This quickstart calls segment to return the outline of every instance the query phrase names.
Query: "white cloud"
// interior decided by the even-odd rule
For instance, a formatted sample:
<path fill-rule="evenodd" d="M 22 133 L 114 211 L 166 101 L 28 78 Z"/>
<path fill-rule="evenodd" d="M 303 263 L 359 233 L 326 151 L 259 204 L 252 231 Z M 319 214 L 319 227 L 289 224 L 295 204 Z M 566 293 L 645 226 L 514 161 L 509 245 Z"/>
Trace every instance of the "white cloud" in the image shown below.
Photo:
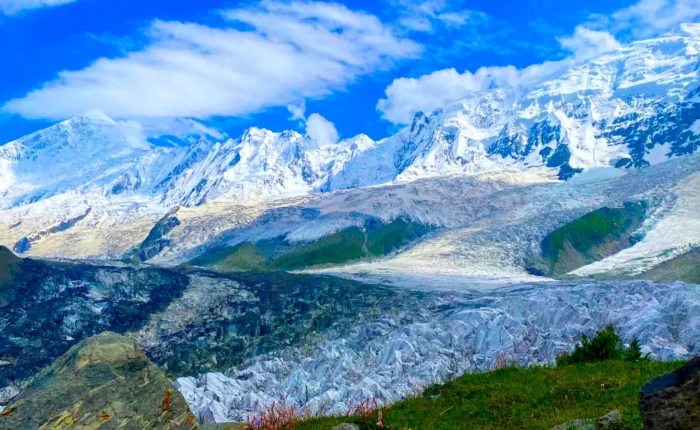
<path fill-rule="evenodd" d="M 24 10 L 32 9 L 36 9 L 44 7 L 51 7 L 71 3 L 78 0 L 0 0 L 0 12 L 6 15 L 12 15 Z"/>
<path fill-rule="evenodd" d="M 487 15 L 481 12 L 470 10 L 463 6 L 462 2 L 458 0 L 390 0 L 389 3 L 400 16 L 398 21 L 403 27 L 413 31 L 422 32 L 435 32 L 435 27 L 458 28 L 473 22 L 482 22 L 487 19 Z"/>
<path fill-rule="evenodd" d="M 306 135 L 322 145 L 333 144 L 338 142 L 339 135 L 333 123 L 329 121 L 318 113 L 313 113 L 306 119 Z"/>
<path fill-rule="evenodd" d="M 599 28 L 604 28 L 614 33 L 629 31 L 634 38 L 645 38 L 657 35 L 672 29 L 682 23 L 696 21 L 700 16 L 700 0 L 642 0 L 630 6 L 622 9 L 609 16 L 594 15 L 595 25 Z"/>
<path fill-rule="evenodd" d="M 287 106 L 287 108 L 291 115 L 289 118 L 290 121 L 301 120 L 305 120 L 305 115 L 306 105 L 304 100 L 303 100 L 295 104 L 291 104 Z"/>
<path fill-rule="evenodd" d="M 580 61 L 590 59 L 598 56 L 603 53 L 611 51 L 620 48 L 621 44 L 617 41 L 613 35 L 605 31 L 597 31 L 586 28 L 582 26 L 577 26 L 573 35 L 568 37 L 559 38 L 558 40 L 563 49 L 572 52 L 574 59 Z"/>
<path fill-rule="evenodd" d="M 199 136 L 206 136 L 221 141 L 227 137 L 225 133 L 222 133 L 217 130 L 191 118 L 171 118 L 139 118 L 135 120 L 124 120 L 123 123 L 128 123 L 133 127 L 140 129 L 145 137 L 149 138 L 153 138 L 165 135 L 171 135 L 181 138 L 194 135 Z"/>
<path fill-rule="evenodd" d="M 265 1 L 256 5 L 227 11 L 222 14 L 232 23 L 228 28 L 213 28 L 192 23 L 155 21 L 149 30 L 150 46 L 117 59 L 101 58 L 83 70 L 61 72 L 56 79 L 29 93 L 25 97 L 7 102 L 2 108 L 3 112 L 20 114 L 25 117 L 58 120 L 98 107 L 113 118 L 208 118 L 214 116 L 243 116 L 273 106 L 285 106 L 301 99 L 322 97 L 336 90 L 343 89 L 360 76 L 390 65 L 397 60 L 416 57 L 422 48 L 413 41 L 393 35 L 391 28 L 372 15 L 352 10 L 340 4 L 297 1 L 293 3 Z"/>
<path fill-rule="evenodd" d="M 550 61 L 529 66 L 523 69 L 517 69 L 513 66 L 497 67 L 483 67 L 474 72 L 467 71 L 460 73 L 453 68 L 440 70 L 415 78 L 400 78 L 393 81 L 385 90 L 385 98 L 378 102 L 377 107 L 383 118 L 395 124 L 409 124 L 417 111 L 430 112 L 443 107 L 453 101 L 466 97 L 470 94 L 490 88 L 507 86 L 525 88 L 535 85 L 550 76 L 603 53 L 621 47 L 614 37 L 607 32 L 591 30 L 578 26 L 572 36 L 559 39 L 562 48 L 573 53 L 568 57 L 559 61 Z"/>
<path fill-rule="evenodd" d="M 334 124 L 319 114 L 314 113 L 306 117 L 305 113 L 306 109 L 306 103 L 302 100 L 301 102 L 288 105 L 287 108 L 291 115 L 288 119 L 291 121 L 299 120 L 299 126 L 304 126 L 306 130 L 306 136 L 314 140 L 322 145 L 333 144 L 338 142 L 339 136 Z"/>

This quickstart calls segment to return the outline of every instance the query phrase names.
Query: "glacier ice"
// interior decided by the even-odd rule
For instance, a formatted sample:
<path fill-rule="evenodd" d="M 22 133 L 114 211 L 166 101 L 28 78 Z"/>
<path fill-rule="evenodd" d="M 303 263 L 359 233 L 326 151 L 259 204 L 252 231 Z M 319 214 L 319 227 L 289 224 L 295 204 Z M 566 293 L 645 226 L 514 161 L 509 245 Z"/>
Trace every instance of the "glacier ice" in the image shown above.
<path fill-rule="evenodd" d="M 700 352 L 700 286 L 677 283 L 655 283 L 643 281 L 580 281 L 576 282 L 535 283 L 513 285 L 485 291 L 465 290 L 442 290 L 426 297 L 424 305 L 412 309 L 408 315 L 382 315 L 368 323 L 334 330 L 313 348 L 296 345 L 286 349 L 258 356 L 223 373 L 210 373 L 177 379 L 176 385 L 197 415 L 205 422 L 241 421 L 273 402 L 283 402 L 324 414 L 345 414 L 351 403 L 375 396 L 380 403 L 390 403 L 421 392 L 427 385 L 443 382 L 467 372 L 484 371 L 492 367 L 499 353 L 515 358 L 522 365 L 553 363 L 555 355 L 571 349 L 582 333 L 591 334 L 605 324 L 614 324 L 627 344 L 635 337 L 639 338 L 644 351 L 661 360 L 686 357 Z"/>

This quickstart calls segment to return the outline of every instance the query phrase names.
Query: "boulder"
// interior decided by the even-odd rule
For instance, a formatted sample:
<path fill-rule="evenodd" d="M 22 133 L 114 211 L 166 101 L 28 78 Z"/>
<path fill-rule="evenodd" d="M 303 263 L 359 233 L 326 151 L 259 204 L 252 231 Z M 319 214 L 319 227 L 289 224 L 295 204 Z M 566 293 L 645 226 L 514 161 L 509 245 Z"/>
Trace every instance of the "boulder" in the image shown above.
<path fill-rule="evenodd" d="M 148 429 L 171 430 L 190 430 L 199 428 L 197 421 L 184 399 L 158 367 L 151 363 L 146 356 L 131 339 L 114 333 L 107 332 L 79 342 L 35 378 L 0 415 L 0 429 L 92 429 L 109 430 L 113 429 L 138 430 Z"/>
<path fill-rule="evenodd" d="M 344 423 L 333 427 L 331 430 L 360 430 L 360 428 L 358 425 L 354 424 L 346 423 Z"/>
<path fill-rule="evenodd" d="M 642 387 L 640 393 L 639 406 L 644 422 L 644 429 L 661 430 L 697 430 L 700 425 L 700 357 L 696 357 L 680 368 L 673 372 L 661 376 L 650 381 Z"/>
<path fill-rule="evenodd" d="M 578 419 L 576 420 L 572 420 L 563 424 L 553 427 L 549 430 L 594 430 L 594 425 L 595 421 L 592 419 Z"/>
<path fill-rule="evenodd" d="M 595 424 L 595 430 L 622 430 L 622 417 L 619 411 L 615 410 L 611 412 L 598 419 Z"/>

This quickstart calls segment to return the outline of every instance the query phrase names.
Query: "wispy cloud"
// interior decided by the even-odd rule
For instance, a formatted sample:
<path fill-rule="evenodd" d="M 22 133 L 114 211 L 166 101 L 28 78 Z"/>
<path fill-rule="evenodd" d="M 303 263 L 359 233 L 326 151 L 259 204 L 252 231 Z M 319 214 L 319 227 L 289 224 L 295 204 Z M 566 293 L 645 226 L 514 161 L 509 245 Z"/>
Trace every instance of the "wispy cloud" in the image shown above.
<path fill-rule="evenodd" d="M 398 17 L 398 23 L 405 28 L 412 31 L 431 33 L 440 29 L 456 29 L 468 24 L 480 24 L 487 20 L 489 16 L 481 12 L 469 9 L 459 0 L 389 0 L 389 3 Z"/>
<path fill-rule="evenodd" d="M 78 0 L 0 0 L 0 13 L 7 15 L 12 15 L 25 10 L 57 6 L 74 2 Z"/>
<path fill-rule="evenodd" d="M 1 108 L 5 112 L 19 114 L 27 118 L 61 119 L 98 107 L 114 118 L 208 118 L 214 116 L 243 116 L 273 106 L 285 106 L 298 100 L 319 97 L 344 88 L 361 76 L 391 65 L 398 60 L 416 57 L 421 51 L 421 46 L 409 39 L 398 36 L 374 15 L 350 9 L 340 4 L 301 1 L 290 3 L 265 1 L 256 5 L 226 11 L 222 14 L 231 24 L 224 28 L 214 28 L 193 23 L 155 21 L 148 32 L 150 43 L 144 50 L 130 53 L 121 58 L 101 58 L 83 70 L 59 72 L 58 78 L 29 93 L 25 97 L 9 101 Z"/>
<path fill-rule="evenodd" d="M 630 6 L 622 9 L 609 16 L 597 15 L 592 16 L 593 21 L 591 25 L 599 29 L 605 29 L 614 33 L 629 32 L 633 38 L 644 38 L 654 36 L 672 29 L 682 23 L 696 21 L 700 16 L 700 0 L 642 0 Z"/>
<path fill-rule="evenodd" d="M 555 74 L 602 53 L 618 48 L 620 45 L 614 37 L 606 32 L 592 30 L 579 26 L 571 36 L 558 39 L 563 49 L 571 52 L 571 56 L 559 61 L 549 61 L 520 69 L 511 66 L 499 67 L 482 67 L 475 72 L 465 71 L 461 74 L 453 68 L 440 70 L 415 78 L 400 78 L 393 81 L 385 90 L 386 97 L 378 102 L 377 108 L 382 114 L 383 118 L 395 124 L 408 124 L 412 119 L 414 114 L 419 111 L 430 112 L 443 107 L 450 102 L 458 100 L 476 92 L 495 87 L 506 86 L 526 88 L 534 85 Z"/>

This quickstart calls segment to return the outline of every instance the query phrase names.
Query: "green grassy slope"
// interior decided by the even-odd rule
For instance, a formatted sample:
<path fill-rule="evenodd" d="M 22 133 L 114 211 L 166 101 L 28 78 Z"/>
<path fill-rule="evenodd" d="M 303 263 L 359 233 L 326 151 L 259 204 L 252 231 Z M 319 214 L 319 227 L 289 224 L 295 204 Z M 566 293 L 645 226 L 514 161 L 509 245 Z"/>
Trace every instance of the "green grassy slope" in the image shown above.
<path fill-rule="evenodd" d="M 468 429 L 472 430 L 489 429 L 546 429 L 576 419 L 597 418 L 615 409 L 622 413 L 624 421 L 623 429 L 642 429 L 642 422 L 638 407 L 638 393 L 641 386 L 651 379 L 681 367 L 685 362 L 657 362 L 651 361 L 629 362 L 608 361 L 599 363 L 557 367 L 507 368 L 488 373 L 469 374 L 442 385 L 430 387 L 423 396 L 399 402 L 383 412 L 383 424 L 393 430 L 404 429 Z M 363 421 L 356 417 L 337 417 L 311 420 L 300 425 L 297 429 L 304 430 L 330 429 L 333 425 L 345 422 L 357 422 L 363 429 L 376 428 L 371 423 L 377 419 Z"/>
<path fill-rule="evenodd" d="M 296 270 L 337 265 L 360 261 L 366 261 L 386 255 L 408 245 L 430 231 L 430 227 L 399 218 L 387 224 L 379 223 L 368 225 L 364 228 L 351 227 L 313 242 L 295 246 L 290 245 L 281 240 L 265 241 L 253 244 L 245 243 L 230 247 L 221 248 L 210 251 L 191 261 L 194 266 L 205 267 L 224 272 L 245 271 L 275 271 Z"/>
<path fill-rule="evenodd" d="M 266 258 L 261 251 L 256 245 L 247 242 L 231 247 L 219 248 L 212 251 L 192 260 L 191 264 L 198 266 L 205 267 L 224 272 L 249 271 L 262 270 L 266 263 Z"/>
<path fill-rule="evenodd" d="M 404 247 L 428 233 L 431 229 L 429 226 L 407 221 L 402 218 L 398 218 L 388 224 L 383 224 L 376 228 L 369 228 L 367 231 L 367 249 L 371 256 L 382 256 Z"/>
<path fill-rule="evenodd" d="M 317 241 L 290 252 L 275 259 L 267 268 L 270 270 L 294 270 L 312 267 L 325 266 L 359 260 L 366 258 L 367 254 L 364 248 L 365 244 L 365 232 L 356 226 L 342 231 L 323 238 Z"/>
<path fill-rule="evenodd" d="M 700 249 L 693 249 L 693 250 L 666 261 L 654 267 L 648 271 L 640 275 L 639 278 L 644 279 L 658 281 L 667 281 L 676 280 L 688 283 L 700 284 Z"/>
<path fill-rule="evenodd" d="M 549 276 L 560 276 L 578 268 L 607 257 L 631 246 L 635 242 L 631 235 L 642 225 L 647 207 L 644 203 L 629 203 L 621 208 L 612 208 L 604 207 L 590 213 L 558 229 L 546 236 L 541 243 L 542 257 L 533 267 L 533 271 Z"/>

